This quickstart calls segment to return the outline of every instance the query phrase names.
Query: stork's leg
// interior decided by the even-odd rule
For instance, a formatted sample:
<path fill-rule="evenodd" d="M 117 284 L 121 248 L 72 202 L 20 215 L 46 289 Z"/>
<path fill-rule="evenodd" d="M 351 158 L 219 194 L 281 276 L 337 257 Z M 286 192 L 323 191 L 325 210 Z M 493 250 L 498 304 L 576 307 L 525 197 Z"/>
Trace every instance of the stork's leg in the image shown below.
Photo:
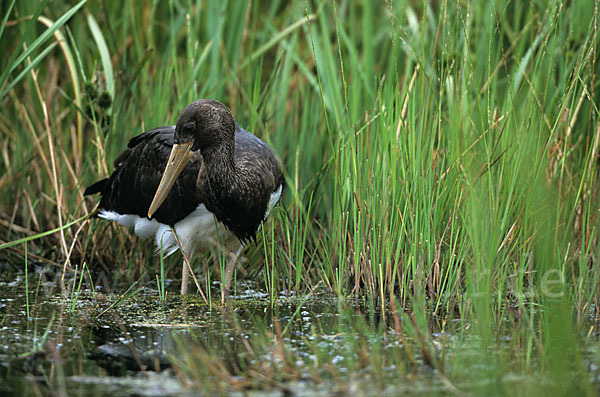
<path fill-rule="evenodd" d="M 183 248 L 175 229 L 171 226 L 171 231 L 183 256 L 182 280 L 181 291 L 181 295 L 186 295 L 189 277 L 190 273 L 193 280 L 200 294 L 206 303 L 208 303 L 208 301 L 202 290 L 194 273 L 191 267 L 191 255 L 188 255 Z"/>
<path fill-rule="evenodd" d="M 188 286 L 189 274 L 188 266 L 184 257 L 183 263 L 182 274 L 181 291 L 181 295 L 186 295 Z"/>
<path fill-rule="evenodd" d="M 222 292 L 222 303 L 224 303 L 226 297 L 228 296 L 232 278 L 233 278 L 233 273 L 235 266 L 243 247 L 243 244 L 240 244 L 239 248 L 234 252 L 230 252 L 230 257 L 226 264 L 225 277 L 225 286 Z"/>

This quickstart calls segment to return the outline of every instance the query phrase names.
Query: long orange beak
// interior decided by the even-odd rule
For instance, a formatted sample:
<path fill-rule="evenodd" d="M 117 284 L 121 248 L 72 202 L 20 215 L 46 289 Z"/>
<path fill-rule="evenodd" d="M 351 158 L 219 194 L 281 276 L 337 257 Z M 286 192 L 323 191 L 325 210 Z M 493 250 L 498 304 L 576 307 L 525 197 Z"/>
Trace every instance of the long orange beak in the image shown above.
<path fill-rule="evenodd" d="M 181 173 L 189 161 L 192 155 L 191 149 L 193 142 L 181 144 L 174 144 L 171 151 L 169 158 L 153 200 L 149 208 L 148 213 L 149 218 L 160 208 L 178 177 Z"/>

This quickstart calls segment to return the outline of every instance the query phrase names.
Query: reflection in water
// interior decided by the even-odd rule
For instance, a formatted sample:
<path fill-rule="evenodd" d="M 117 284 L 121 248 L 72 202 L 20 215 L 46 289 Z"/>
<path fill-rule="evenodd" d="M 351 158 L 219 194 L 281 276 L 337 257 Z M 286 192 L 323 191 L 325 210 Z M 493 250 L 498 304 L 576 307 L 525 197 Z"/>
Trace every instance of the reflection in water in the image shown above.
<path fill-rule="evenodd" d="M 76 301 L 72 295 L 62 297 L 56 293 L 59 289 L 46 283 L 34 299 L 30 290 L 30 319 L 26 318 L 24 287 L 22 282 L 0 283 L 0 308 L 3 319 L 0 337 L 0 376 L 7 381 L 0 390 L 20 394 L 58 392 L 68 390 L 68 395 L 113 395 L 118 390 L 125 395 L 132 393 L 144 395 L 147 389 L 156 391 L 168 385 L 168 394 L 185 394 L 185 390 L 173 373 L 172 363 L 194 349 L 217 353 L 225 368 L 232 373 L 240 369 L 239 357 L 247 353 L 247 341 L 257 333 L 271 332 L 275 321 L 288 324 L 289 330 L 289 342 L 302 350 L 304 343 L 302 338 L 310 334 L 311 329 L 335 326 L 336 300 L 330 296 L 305 301 L 291 296 L 282 296 L 276 306 L 270 305 L 267 294 L 248 288 L 239 289 L 239 294 L 231 298 L 227 306 L 213 306 L 211 311 L 200 299 L 192 297 L 169 297 L 163 307 L 155 290 L 145 290 L 117 305 L 113 305 L 119 297 L 86 290 L 78 294 Z M 134 381 L 141 376 L 145 381 L 141 383 Z M 126 384 L 130 386 L 125 391 L 121 388 Z"/>
<path fill-rule="evenodd" d="M 276 395 L 287 394 L 310 395 L 335 392 L 343 394 L 374 392 L 391 395 L 416 392 L 430 394 L 468 391 L 479 394 L 495 390 L 498 380 L 508 388 L 535 390 L 540 382 L 553 383 L 547 375 L 527 376 L 516 367 L 505 367 L 493 357 L 504 356 L 507 364 L 525 359 L 521 342 L 510 327 L 501 332 L 491 355 L 476 334 L 469 334 L 470 325 L 459 318 L 423 316 L 431 321 L 419 329 L 412 310 L 388 311 L 381 315 L 379 302 L 364 305 L 342 301 L 330 294 L 299 297 L 283 293 L 271 305 L 271 297 L 251 286 L 244 286 L 223 306 L 216 302 L 209 308 L 200 298 L 171 296 L 161 303 L 158 292 L 147 287 L 129 297 L 85 289 L 79 294 L 68 293 L 64 298 L 49 282 L 34 289 L 30 279 L 29 318 L 26 311 L 23 279 L 0 283 L 0 380 L 0 394 L 119 395 L 190 395 L 194 387 L 214 393 L 276 391 Z M 597 344 L 589 338 L 585 353 L 591 380 L 598 385 L 600 361 Z M 214 284 L 213 296 L 219 296 L 218 285 Z M 531 356 L 533 367 L 537 356 Z"/>

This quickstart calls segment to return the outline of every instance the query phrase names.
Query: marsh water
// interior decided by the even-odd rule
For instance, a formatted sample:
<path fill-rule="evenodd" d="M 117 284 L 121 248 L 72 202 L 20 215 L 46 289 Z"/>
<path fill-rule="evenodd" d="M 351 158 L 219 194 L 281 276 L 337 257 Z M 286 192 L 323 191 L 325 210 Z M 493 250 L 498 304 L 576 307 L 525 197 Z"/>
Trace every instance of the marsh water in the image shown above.
<path fill-rule="evenodd" d="M 254 395 L 397 395 L 403 393 L 430 395 L 469 392 L 503 395 L 515 390 L 536 390 L 542 385 L 556 386 L 549 375 L 526 375 L 515 366 L 506 368 L 498 377 L 497 369 L 485 359 L 489 352 L 482 351 L 475 336 L 466 336 L 467 325 L 457 318 L 450 334 L 434 321 L 430 325 L 432 354 L 437 357 L 428 357 L 415 334 L 394 335 L 394 331 L 380 332 L 382 319 L 375 310 L 354 305 L 350 313 L 344 313 L 335 294 L 314 292 L 302 297 L 286 294 L 274 297 L 262 291 L 258 285 L 239 284 L 225 306 L 218 303 L 218 284 L 212 285 L 213 304 L 208 305 L 198 296 L 184 297 L 173 295 L 161 300 L 159 291 L 151 285 L 114 285 L 114 292 L 99 285 L 93 288 L 80 277 L 66 277 L 64 294 L 58 273 L 44 273 L 38 270 L 29 274 L 26 287 L 24 274 L 4 274 L 0 288 L 0 393 L 22 395 L 137 395 L 141 396 L 194 395 L 208 387 L 209 394 Z M 581 346 L 587 370 L 585 374 L 597 393 L 600 382 L 600 354 L 597 335 Z M 445 358 L 447 372 L 455 375 L 451 381 L 430 362 Z M 510 351 L 514 343 L 508 334 L 498 348 Z M 460 360 L 448 359 L 459 352 Z M 517 363 L 526 357 L 511 357 Z M 351 318 L 362 318 L 357 324 Z M 408 356 L 400 351 L 413 351 Z M 462 370 L 452 367 L 466 365 Z"/>

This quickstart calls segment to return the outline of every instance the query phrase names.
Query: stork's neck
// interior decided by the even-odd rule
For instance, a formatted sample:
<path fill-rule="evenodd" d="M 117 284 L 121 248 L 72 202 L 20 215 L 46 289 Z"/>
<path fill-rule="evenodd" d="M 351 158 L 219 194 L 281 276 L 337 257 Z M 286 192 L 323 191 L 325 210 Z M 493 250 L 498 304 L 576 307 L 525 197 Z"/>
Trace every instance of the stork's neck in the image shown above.
<path fill-rule="evenodd" d="M 235 185 L 239 176 L 238 168 L 235 159 L 235 148 L 233 142 L 226 142 L 221 145 L 205 149 L 202 152 L 204 163 L 206 168 L 206 172 L 213 194 L 218 195 L 217 192 L 226 192 L 231 189 L 227 189 Z"/>
<path fill-rule="evenodd" d="M 212 212 L 219 221 L 223 223 L 241 239 L 247 239 L 248 230 L 240 222 L 251 207 L 247 197 L 239 193 L 248 185 L 247 176 L 243 168 L 238 165 L 235 159 L 235 150 L 233 144 L 216 149 L 202 152 L 205 171 L 199 174 L 205 178 L 202 200 L 208 210 Z"/>

